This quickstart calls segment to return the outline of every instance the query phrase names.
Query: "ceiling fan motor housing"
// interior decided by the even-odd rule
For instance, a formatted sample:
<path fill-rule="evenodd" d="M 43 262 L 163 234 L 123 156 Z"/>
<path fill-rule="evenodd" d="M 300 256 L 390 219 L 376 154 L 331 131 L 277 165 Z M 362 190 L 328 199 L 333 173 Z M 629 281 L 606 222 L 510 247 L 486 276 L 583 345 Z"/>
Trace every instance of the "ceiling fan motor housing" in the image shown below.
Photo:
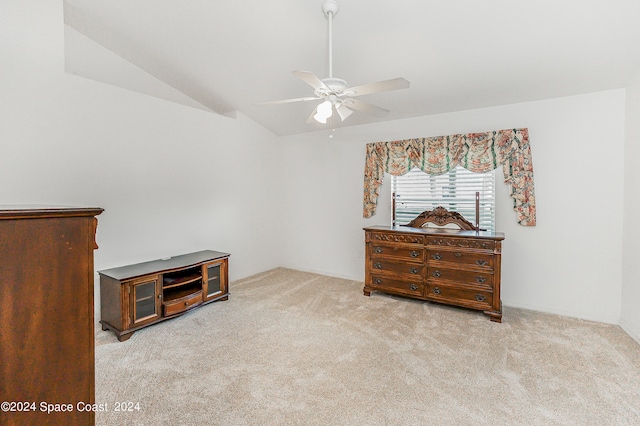
<path fill-rule="evenodd" d="M 345 80 L 338 78 L 331 77 L 329 78 L 325 78 L 321 80 L 330 90 L 328 91 L 324 88 L 318 88 L 314 93 L 318 96 L 325 97 L 332 94 L 337 95 L 342 94 L 343 90 L 347 88 L 347 83 Z"/>

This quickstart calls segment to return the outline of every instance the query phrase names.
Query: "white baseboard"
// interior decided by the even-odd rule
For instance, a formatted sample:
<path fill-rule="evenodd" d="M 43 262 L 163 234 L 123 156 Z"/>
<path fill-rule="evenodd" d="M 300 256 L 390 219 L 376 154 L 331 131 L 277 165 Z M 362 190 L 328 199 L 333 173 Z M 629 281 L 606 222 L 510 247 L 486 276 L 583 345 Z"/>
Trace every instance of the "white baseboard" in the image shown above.
<path fill-rule="evenodd" d="M 361 281 L 364 285 L 364 276 L 357 277 L 348 275 L 338 274 L 332 271 L 320 270 L 303 268 L 285 265 L 281 265 L 280 267 L 299 271 L 306 272 L 323 275 L 331 277 L 339 278 L 348 280 L 353 281 Z"/>
<path fill-rule="evenodd" d="M 639 344 L 640 344 L 640 331 L 630 325 L 628 321 L 623 318 L 620 322 L 620 326 L 623 330 L 626 333 Z"/>
<path fill-rule="evenodd" d="M 518 304 L 508 303 L 503 301 L 503 305 L 508 307 L 524 309 L 539 312 L 546 313 L 592 321 L 615 325 L 619 325 L 620 318 L 617 318 L 604 316 L 602 317 L 590 315 L 578 312 L 556 309 L 551 309 L 538 306 L 534 306 L 523 304 Z"/>

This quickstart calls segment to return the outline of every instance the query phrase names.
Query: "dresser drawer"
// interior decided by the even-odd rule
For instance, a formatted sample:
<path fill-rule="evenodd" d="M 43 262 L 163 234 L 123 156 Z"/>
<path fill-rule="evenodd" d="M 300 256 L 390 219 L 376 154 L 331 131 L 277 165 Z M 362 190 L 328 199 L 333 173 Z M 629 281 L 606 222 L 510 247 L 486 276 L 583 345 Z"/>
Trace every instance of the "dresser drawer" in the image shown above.
<path fill-rule="evenodd" d="M 202 303 L 203 299 L 203 294 L 202 290 L 199 291 L 180 298 L 169 301 L 165 301 L 163 304 L 164 310 L 164 316 L 168 316 L 180 313 L 198 305 Z"/>
<path fill-rule="evenodd" d="M 456 250 L 451 251 L 449 250 L 444 250 L 430 249 L 427 254 L 428 262 L 446 262 L 473 267 L 487 269 L 493 269 L 494 265 L 494 256 L 490 254 L 478 253 L 470 251 Z"/>
<path fill-rule="evenodd" d="M 496 242 L 492 240 L 475 238 L 461 238 L 449 237 L 431 236 L 427 238 L 427 245 L 432 246 L 447 247 L 456 248 L 456 247 L 473 249 L 484 250 L 494 250 Z"/>
<path fill-rule="evenodd" d="M 408 244 L 414 244 L 423 245 L 425 236 L 421 235 L 417 235 L 398 233 L 374 232 L 369 232 L 368 235 L 369 239 L 372 243 L 379 242 L 401 243 Z"/>
<path fill-rule="evenodd" d="M 427 267 L 427 279 L 430 281 L 444 281 L 459 282 L 471 286 L 483 287 L 490 290 L 493 289 L 493 274 L 489 272 L 472 271 L 459 269 L 454 269 L 435 267 Z"/>
<path fill-rule="evenodd" d="M 370 243 L 371 245 L 370 250 L 370 254 L 373 259 L 380 257 L 391 258 L 419 263 L 424 263 L 426 250 L 424 248 L 416 247 L 414 248 L 405 246 Z"/>
<path fill-rule="evenodd" d="M 451 303 L 462 306 L 478 309 L 491 309 L 493 293 L 490 291 L 483 291 L 463 289 L 455 287 L 429 283 L 427 286 L 426 298 L 430 300 L 447 303 Z"/>
<path fill-rule="evenodd" d="M 407 281 L 392 279 L 382 276 L 371 275 L 371 288 L 382 291 L 387 291 L 391 293 L 403 294 L 421 297 L 423 294 L 423 289 L 424 287 L 422 283 L 418 281 L 414 282 L 407 280 Z"/>
<path fill-rule="evenodd" d="M 424 267 L 423 264 L 417 263 L 394 262 L 383 258 L 372 258 L 371 267 L 371 273 L 384 273 L 406 275 L 415 279 L 421 279 L 423 274 Z"/>

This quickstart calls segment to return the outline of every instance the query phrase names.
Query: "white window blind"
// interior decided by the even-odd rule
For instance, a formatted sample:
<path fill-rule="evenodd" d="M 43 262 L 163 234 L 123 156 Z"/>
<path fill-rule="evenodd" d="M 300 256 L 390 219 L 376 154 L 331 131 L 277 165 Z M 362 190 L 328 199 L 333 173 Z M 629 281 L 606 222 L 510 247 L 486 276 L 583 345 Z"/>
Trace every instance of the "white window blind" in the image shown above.
<path fill-rule="evenodd" d="M 459 166 L 449 172 L 441 175 L 429 175 L 416 168 L 401 176 L 391 176 L 391 189 L 396 198 L 395 221 L 397 225 L 406 224 L 424 211 L 434 209 L 440 205 L 450 211 L 462 214 L 467 220 L 475 225 L 475 194 L 479 191 L 480 201 L 479 215 L 480 219 L 480 228 L 495 231 L 495 176 L 494 171 L 486 173 L 473 173 Z"/>

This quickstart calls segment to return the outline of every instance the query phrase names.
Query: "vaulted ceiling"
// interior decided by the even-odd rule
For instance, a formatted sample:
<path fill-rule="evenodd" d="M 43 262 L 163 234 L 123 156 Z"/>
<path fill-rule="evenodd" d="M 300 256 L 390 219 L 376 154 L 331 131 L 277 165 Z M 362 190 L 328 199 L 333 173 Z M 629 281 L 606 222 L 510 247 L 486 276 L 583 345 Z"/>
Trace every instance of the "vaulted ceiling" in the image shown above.
<path fill-rule="evenodd" d="M 333 74 L 353 86 L 404 76 L 412 85 L 407 89 L 368 95 L 358 98 L 391 111 L 381 119 L 357 111 L 342 124 L 339 120 L 323 124 L 306 122 L 318 101 L 256 107 L 256 102 L 313 96 L 313 89 L 290 73 L 295 70 L 311 71 L 321 78 L 328 76 L 327 20 L 321 9 L 323 0 L 250 0 L 228 1 L 192 0 L 64 0 L 67 71 L 231 117 L 238 111 L 279 135 L 295 134 L 323 129 L 565 96 L 624 87 L 632 75 L 640 70 L 640 3 L 636 0 L 483 0 L 432 1 L 428 0 L 338 0 L 341 8 L 333 20 Z"/>

